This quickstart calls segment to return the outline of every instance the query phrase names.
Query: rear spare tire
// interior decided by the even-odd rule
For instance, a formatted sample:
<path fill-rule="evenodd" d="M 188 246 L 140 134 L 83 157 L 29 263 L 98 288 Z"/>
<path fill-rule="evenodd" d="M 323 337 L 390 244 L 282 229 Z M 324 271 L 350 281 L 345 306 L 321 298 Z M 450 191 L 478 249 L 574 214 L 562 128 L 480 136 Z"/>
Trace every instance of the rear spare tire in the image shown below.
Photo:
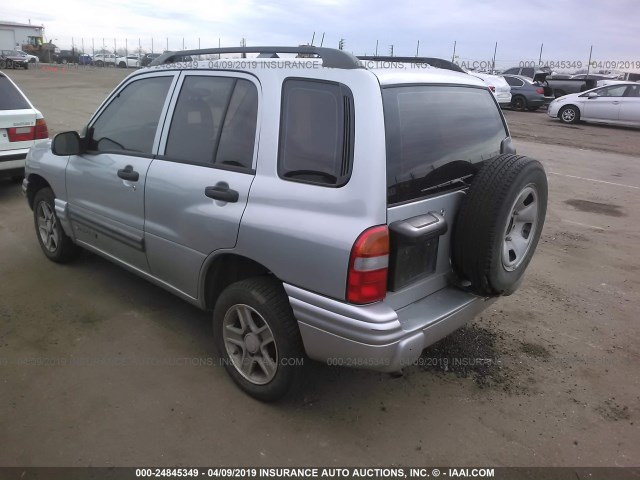
<path fill-rule="evenodd" d="M 459 209 L 453 232 L 452 242 L 452 262 L 458 274 L 471 283 L 470 290 L 481 295 L 511 294 L 518 286 L 519 282 L 533 255 L 542 230 L 546 213 L 548 190 L 547 179 L 543 166 L 536 160 L 523 156 L 505 154 L 489 159 L 475 177 Z"/>

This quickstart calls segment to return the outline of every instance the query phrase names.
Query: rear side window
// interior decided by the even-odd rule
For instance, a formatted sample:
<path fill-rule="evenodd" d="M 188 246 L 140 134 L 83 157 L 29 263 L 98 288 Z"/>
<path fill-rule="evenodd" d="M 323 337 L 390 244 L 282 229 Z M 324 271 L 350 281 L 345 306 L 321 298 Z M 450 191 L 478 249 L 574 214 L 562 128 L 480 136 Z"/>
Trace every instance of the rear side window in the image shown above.
<path fill-rule="evenodd" d="M 185 80 L 178 98 L 172 119 L 165 154 L 168 158 L 192 163 L 240 167 L 247 169 L 252 169 L 255 143 L 258 102 L 258 95 L 256 86 L 248 80 L 225 77 L 199 76 L 189 76 Z"/>
<path fill-rule="evenodd" d="M 10 110 L 31 109 L 31 107 L 25 99 L 24 97 L 5 75 L 0 75 L 0 110 Z"/>
<path fill-rule="evenodd" d="M 519 79 L 512 77 L 504 77 L 507 82 L 510 86 L 519 87 L 523 86 L 524 84 L 524 82 Z"/>
<path fill-rule="evenodd" d="M 508 134 L 498 107 L 489 89 L 460 86 L 426 85 L 424 86 L 388 87 L 383 89 L 383 97 L 386 137 L 388 204 L 393 204 L 429 196 L 460 185 L 472 176 L 480 163 L 500 153 L 501 143 Z"/>
<path fill-rule="evenodd" d="M 89 150 L 102 151 L 113 151 L 122 150 L 147 154 L 151 154 L 155 136 L 163 106 L 170 86 L 173 80 L 173 76 L 162 76 L 139 79 L 129 84 L 114 97 L 97 119 L 92 126 L 92 143 Z"/>
<path fill-rule="evenodd" d="M 278 173 L 280 177 L 288 180 L 337 187 L 344 185 L 350 176 L 353 152 L 354 118 L 352 94 L 348 87 L 338 83 L 291 79 L 284 82 L 278 165 Z"/>

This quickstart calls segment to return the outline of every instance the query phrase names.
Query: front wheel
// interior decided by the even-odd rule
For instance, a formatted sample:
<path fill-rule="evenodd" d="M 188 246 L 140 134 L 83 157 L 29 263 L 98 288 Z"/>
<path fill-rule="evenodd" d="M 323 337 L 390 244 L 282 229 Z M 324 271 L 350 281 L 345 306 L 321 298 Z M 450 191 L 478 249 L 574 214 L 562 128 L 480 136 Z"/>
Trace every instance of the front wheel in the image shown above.
<path fill-rule="evenodd" d="M 47 187 L 37 191 L 34 200 L 34 221 L 39 243 L 44 254 L 51 260 L 58 263 L 66 263 L 76 257 L 80 249 L 65 233 L 61 226 L 57 215 L 55 211 L 55 197 L 52 190 Z"/>
<path fill-rule="evenodd" d="M 238 386 L 249 395 L 261 401 L 275 401 L 282 397 L 299 381 L 304 361 L 303 347 L 298 326 L 282 284 L 274 278 L 265 276 L 239 281 L 226 288 L 220 296 L 214 309 L 213 320 L 215 340 L 218 351 L 227 372 Z"/>
<path fill-rule="evenodd" d="M 120 62 L 118 65 L 118 67 L 123 68 L 127 67 L 126 66 L 125 62 Z"/>
<path fill-rule="evenodd" d="M 558 114 L 558 118 L 564 123 L 569 124 L 577 123 L 580 118 L 580 112 L 577 106 L 569 105 L 564 107 L 560 110 Z"/>

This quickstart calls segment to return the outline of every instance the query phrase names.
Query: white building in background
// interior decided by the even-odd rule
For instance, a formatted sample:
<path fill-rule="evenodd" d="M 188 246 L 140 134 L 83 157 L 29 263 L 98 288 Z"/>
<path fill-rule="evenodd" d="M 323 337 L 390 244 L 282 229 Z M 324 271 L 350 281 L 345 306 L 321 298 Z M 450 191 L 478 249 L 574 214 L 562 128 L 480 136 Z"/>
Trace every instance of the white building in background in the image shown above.
<path fill-rule="evenodd" d="M 4 21 L 0 20 L 0 50 L 22 49 L 22 45 L 31 45 L 35 47 L 43 44 L 44 27 L 40 26 Z"/>

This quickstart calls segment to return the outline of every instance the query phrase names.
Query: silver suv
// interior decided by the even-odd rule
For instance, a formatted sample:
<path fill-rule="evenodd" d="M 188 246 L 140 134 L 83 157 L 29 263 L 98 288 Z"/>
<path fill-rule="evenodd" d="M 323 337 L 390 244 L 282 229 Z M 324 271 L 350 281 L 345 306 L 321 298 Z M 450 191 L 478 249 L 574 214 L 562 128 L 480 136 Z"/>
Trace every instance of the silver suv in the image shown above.
<path fill-rule="evenodd" d="M 312 47 L 247 47 L 234 49 L 210 49 L 164 54 L 149 67 L 130 74 L 101 105 L 82 132 L 59 133 L 50 144 L 35 146 L 29 153 L 23 189 L 34 214 L 37 237 L 47 258 L 57 262 L 71 261 L 81 247 L 103 256 L 201 308 L 212 311 L 218 353 L 229 375 L 245 392 L 261 400 L 274 400 L 285 394 L 300 377 L 304 357 L 339 365 L 395 372 L 417 361 L 423 349 L 466 323 L 498 297 L 515 291 L 536 247 L 546 214 L 547 178 L 539 161 L 515 155 L 505 120 L 490 90 L 478 78 L 421 64 L 362 61 L 344 51 Z M 258 57 L 174 63 L 176 56 L 260 52 Z"/>

